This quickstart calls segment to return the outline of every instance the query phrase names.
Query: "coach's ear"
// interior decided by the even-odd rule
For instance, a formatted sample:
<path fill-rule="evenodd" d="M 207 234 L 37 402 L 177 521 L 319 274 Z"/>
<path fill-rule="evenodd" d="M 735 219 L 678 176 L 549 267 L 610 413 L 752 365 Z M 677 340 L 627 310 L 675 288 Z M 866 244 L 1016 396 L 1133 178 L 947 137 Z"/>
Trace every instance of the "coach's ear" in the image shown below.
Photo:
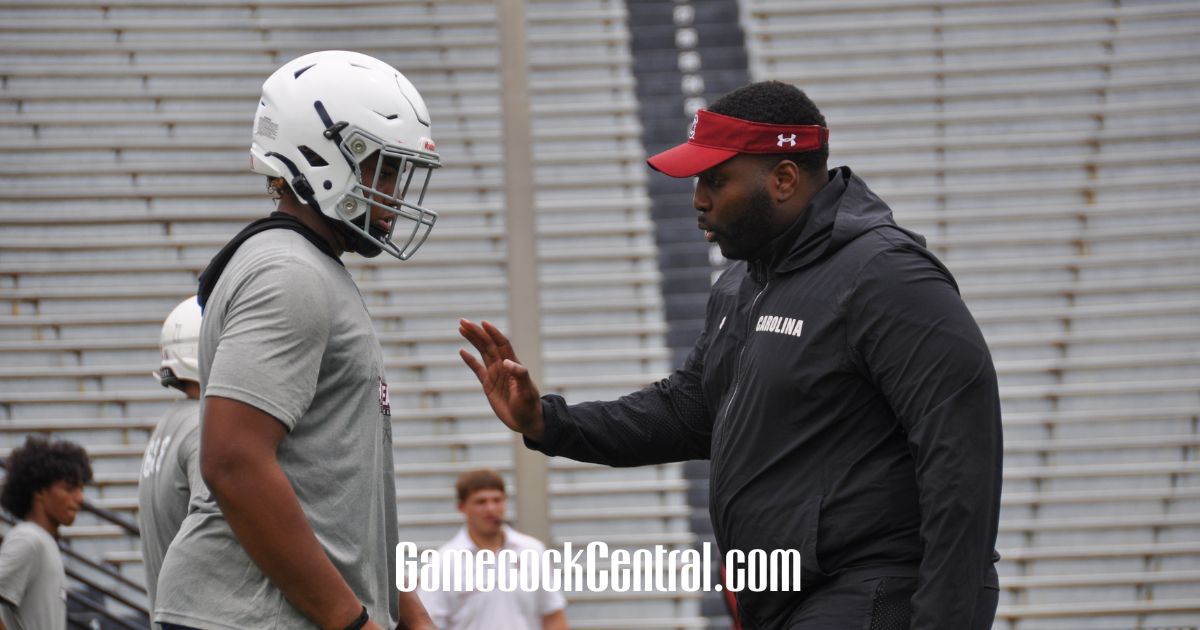
<path fill-rule="evenodd" d="M 782 205 L 793 199 L 805 188 L 801 170 L 797 164 L 790 160 L 784 159 L 778 161 L 771 170 L 768 177 L 768 191 L 775 203 Z"/>

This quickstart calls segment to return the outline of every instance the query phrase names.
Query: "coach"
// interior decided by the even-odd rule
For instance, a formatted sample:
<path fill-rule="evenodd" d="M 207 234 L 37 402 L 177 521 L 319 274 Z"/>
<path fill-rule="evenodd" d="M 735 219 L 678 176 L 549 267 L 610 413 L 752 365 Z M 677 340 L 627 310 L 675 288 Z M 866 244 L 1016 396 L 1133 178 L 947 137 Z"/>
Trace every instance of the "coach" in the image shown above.
<path fill-rule="evenodd" d="M 708 300 L 705 328 L 683 366 L 668 378 L 615 401 L 567 405 L 560 396 L 541 396 L 499 329 L 462 320 L 459 328 L 483 359 L 461 350 L 499 418 L 526 438 L 527 445 L 544 453 L 616 466 L 632 466 L 693 459 L 711 459 L 710 514 L 720 549 L 798 549 L 803 560 L 802 592 L 739 593 L 739 612 L 746 628 L 983 629 L 991 626 L 998 598 L 995 551 L 1001 483 L 1002 437 L 997 381 L 989 351 L 948 270 L 924 246 L 924 238 L 897 226 L 888 207 L 847 166 L 827 171 L 828 131 L 819 109 L 798 88 L 765 81 L 731 92 L 697 114 L 686 143 L 650 158 L 650 166 L 672 177 L 697 177 L 694 201 L 700 230 L 734 263 L 716 282 Z"/>

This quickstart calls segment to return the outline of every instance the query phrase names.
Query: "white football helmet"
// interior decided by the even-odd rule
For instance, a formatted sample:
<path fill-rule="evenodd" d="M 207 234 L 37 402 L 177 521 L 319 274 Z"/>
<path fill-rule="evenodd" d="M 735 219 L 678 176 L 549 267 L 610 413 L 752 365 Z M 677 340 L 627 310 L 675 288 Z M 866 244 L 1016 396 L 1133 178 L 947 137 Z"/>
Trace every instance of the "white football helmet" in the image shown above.
<path fill-rule="evenodd" d="M 195 296 L 191 296 L 177 305 L 165 320 L 160 335 L 161 362 L 159 371 L 156 375 L 160 383 L 165 387 L 174 385 L 183 380 L 199 383 L 198 358 L 198 345 L 202 316 L 202 312 Z"/>
<path fill-rule="evenodd" d="M 349 51 L 323 51 L 305 55 L 285 64 L 266 80 L 255 119 L 251 150 L 251 169 L 256 173 L 285 179 L 301 201 L 353 231 L 341 230 L 350 238 L 352 249 L 365 256 L 376 256 L 381 250 L 407 261 L 425 241 L 438 215 L 422 205 L 432 170 L 442 165 L 431 136 L 430 116 L 421 95 L 402 73 L 376 58 Z M 372 182 L 378 182 L 385 163 L 398 173 L 393 190 L 385 191 L 364 185 L 362 162 L 379 152 Z M 371 208 L 377 208 L 395 215 L 387 232 L 370 222 Z M 406 241 L 397 246 L 391 239 L 401 219 L 411 222 Z"/>

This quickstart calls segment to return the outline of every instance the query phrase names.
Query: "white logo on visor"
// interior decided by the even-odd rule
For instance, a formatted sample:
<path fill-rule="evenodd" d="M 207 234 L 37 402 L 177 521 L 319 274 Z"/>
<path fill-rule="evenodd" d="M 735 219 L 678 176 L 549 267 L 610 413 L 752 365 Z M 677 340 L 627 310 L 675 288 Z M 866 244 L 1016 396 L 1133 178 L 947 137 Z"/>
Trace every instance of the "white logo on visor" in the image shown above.
<path fill-rule="evenodd" d="M 778 138 L 777 146 L 783 147 L 786 142 L 788 146 L 792 147 L 796 146 L 796 141 L 797 137 L 794 133 L 787 137 L 782 134 L 778 134 L 777 138 Z"/>
<path fill-rule="evenodd" d="M 688 130 L 688 139 L 691 140 L 695 138 L 698 121 L 698 114 L 693 117 L 693 119 Z"/>

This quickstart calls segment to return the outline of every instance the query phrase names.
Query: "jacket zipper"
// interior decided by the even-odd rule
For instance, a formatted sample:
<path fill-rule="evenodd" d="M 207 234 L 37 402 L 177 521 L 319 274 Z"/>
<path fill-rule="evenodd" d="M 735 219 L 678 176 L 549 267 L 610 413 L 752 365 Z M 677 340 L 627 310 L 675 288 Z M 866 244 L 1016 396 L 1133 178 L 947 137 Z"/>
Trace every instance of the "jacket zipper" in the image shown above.
<path fill-rule="evenodd" d="M 755 309 L 759 301 L 769 287 L 769 279 L 756 295 L 752 301 L 747 324 L 747 333 L 746 338 L 738 354 L 738 358 L 735 373 L 733 390 L 725 406 L 723 416 L 719 414 L 718 418 L 723 417 L 727 417 L 740 387 L 742 372 L 742 366 L 744 355 L 749 344 L 749 340 L 753 330 Z M 719 533 L 720 529 L 719 524 L 714 523 L 714 527 Z M 710 504 L 715 506 L 711 496 L 710 497 Z M 716 488 L 715 484 L 711 484 L 709 488 Z"/>

